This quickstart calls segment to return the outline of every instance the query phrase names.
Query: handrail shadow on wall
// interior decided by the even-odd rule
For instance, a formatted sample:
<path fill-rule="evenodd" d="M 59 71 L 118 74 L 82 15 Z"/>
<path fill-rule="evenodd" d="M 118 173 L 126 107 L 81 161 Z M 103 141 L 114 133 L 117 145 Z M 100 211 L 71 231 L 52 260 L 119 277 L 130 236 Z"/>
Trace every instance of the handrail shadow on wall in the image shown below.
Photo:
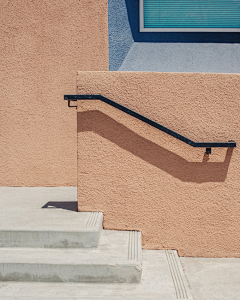
<path fill-rule="evenodd" d="M 190 162 L 178 155 L 141 136 L 102 112 L 97 110 L 90 110 L 92 111 L 78 112 L 77 115 L 77 131 L 80 132 L 90 131 L 95 133 L 117 145 L 121 148 L 133 154 L 152 165 L 162 170 L 184 182 L 194 182 L 198 183 L 209 182 L 224 182 L 226 178 L 231 158 L 233 152 L 233 148 L 228 148 L 223 162 L 208 162 L 204 157 L 203 162 Z"/>
<path fill-rule="evenodd" d="M 64 95 L 64 99 L 69 101 L 68 102 L 68 106 L 71 107 L 78 107 L 76 106 L 72 106 L 70 105 L 70 101 L 84 100 L 100 100 L 126 113 L 152 126 L 172 136 L 193 147 L 202 147 L 206 148 L 206 154 L 210 154 L 211 152 L 211 148 L 214 147 L 222 147 L 231 148 L 236 147 L 236 142 L 232 141 L 224 142 L 205 142 L 207 143 L 199 142 L 195 142 L 179 134 L 174 131 L 143 116 L 129 109 L 124 106 L 105 97 L 101 95 Z"/>

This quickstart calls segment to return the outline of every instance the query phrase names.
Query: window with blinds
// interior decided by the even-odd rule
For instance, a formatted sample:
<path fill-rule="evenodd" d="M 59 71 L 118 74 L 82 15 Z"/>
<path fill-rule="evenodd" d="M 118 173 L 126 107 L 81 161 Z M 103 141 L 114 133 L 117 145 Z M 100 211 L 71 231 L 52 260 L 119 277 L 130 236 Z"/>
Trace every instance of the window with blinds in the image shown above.
<path fill-rule="evenodd" d="M 173 31 L 171 32 L 182 31 L 197 31 L 202 32 L 206 31 L 213 32 L 240 32 L 240 0 L 139 0 L 140 4 L 140 31 L 144 32 Z"/>

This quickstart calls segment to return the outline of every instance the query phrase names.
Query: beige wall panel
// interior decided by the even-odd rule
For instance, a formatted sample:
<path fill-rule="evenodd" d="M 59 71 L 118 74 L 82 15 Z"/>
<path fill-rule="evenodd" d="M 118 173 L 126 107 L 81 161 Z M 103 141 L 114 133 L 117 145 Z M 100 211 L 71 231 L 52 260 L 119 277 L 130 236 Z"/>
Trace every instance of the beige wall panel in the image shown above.
<path fill-rule="evenodd" d="M 0 185 L 13 186 L 64 186 L 77 184 L 77 158 L 76 110 L 67 107 L 67 102 L 63 100 L 63 94 L 76 94 L 76 78 L 77 70 L 108 70 L 107 0 L 94 1 L 90 0 L 37 0 L 11 1 L 1 0 L 0 51 L 0 90 L 1 96 L 0 115 L 0 150 L 1 162 Z"/>
<path fill-rule="evenodd" d="M 211 155 L 207 156 L 204 148 L 194 148 L 104 103 L 95 101 L 78 101 L 78 199 L 79 211 L 102 211 L 104 215 L 104 225 L 105 229 L 132 230 L 141 230 L 143 237 L 143 249 L 177 249 L 181 256 L 228 257 L 240 257 L 240 182 L 239 177 L 240 151 L 238 147 L 233 149 L 213 148 Z M 197 142 L 212 142 L 234 140 L 240 146 L 240 74 L 159 73 L 134 72 L 78 72 L 78 94 L 100 94 L 124 105 Z"/>

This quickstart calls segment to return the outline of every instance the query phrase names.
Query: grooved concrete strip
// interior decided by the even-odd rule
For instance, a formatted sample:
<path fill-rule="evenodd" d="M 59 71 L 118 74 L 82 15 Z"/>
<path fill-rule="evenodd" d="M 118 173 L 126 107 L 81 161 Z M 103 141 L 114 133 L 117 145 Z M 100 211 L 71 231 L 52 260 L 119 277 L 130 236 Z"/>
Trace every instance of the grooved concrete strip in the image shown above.
<path fill-rule="evenodd" d="M 92 228 L 96 227 L 98 219 L 100 218 L 98 217 L 102 215 L 102 213 L 98 212 L 90 212 L 89 215 L 88 222 L 87 220 L 86 227 L 88 227 Z"/>
<path fill-rule="evenodd" d="M 141 254 L 142 250 L 141 252 L 142 247 L 141 242 L 141 233 L 136 231 L 129 231 L 129 237 L 128 254 L 128 259 L 131 260 L 140 260 L 142 259 Z"/>
<path fill-rule="evenodd" d="M 177 251 L 171 250 L 167 250 L 165 251 L 168 262 L 175 288 L 176 292 L 177 299 L 191 299 L 191 295 L 185 276 L 183 272 L 181 264 L 179 258 L 177 254 Z"/>

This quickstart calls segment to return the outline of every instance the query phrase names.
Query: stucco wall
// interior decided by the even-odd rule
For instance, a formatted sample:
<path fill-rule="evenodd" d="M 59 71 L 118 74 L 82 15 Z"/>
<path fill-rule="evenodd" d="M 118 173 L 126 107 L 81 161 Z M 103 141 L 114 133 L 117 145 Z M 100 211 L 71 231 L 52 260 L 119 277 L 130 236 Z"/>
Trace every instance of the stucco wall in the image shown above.
<path fill-rule="evenodd" d="M 108 17 L 109 39 L 109 70 L 118 70 L 134 42 L 129 22 L 128 17 L 125 0 L 108 0 Z"/>
<path fill-rule="evenodd" d="M 239 241 L 240 237 L 240 191 L 239 176 L 240 154 L 239 148 L 214 148 L 210 156 L 206 156 L 204 148 L 194 148 L 106 104 L 99 101 L 78 101 L 78 200 L 79 210 L 88 211 L 102 211 L 104 215 L 104 227 L 108 229 L 131 230 L 141 230 L 143 237 L 143 248 L 152 249 L 177 249 L 181 256 L 228 257 L 236 257 L 240 255 Z M 101 94 L 132 109 L 193 140 L 209 142 L 235 140 L 239 146 L 240 138 L 239 116 L 240 112 L 240 74 L 160 73 L 135 72 L 78 72 L 78 94 Z"/>
<path fill-rule="evenodd" d="M 107 0 L 63 0 L 36 0 L 12 1 L 0 0 L 1 11 L 0 50 L 0 77 L 1 109 L 0 124 L 1 131 L 0 138 L 0 150 L 1 162 L 0 185 L 13 186 L 44 186 L 77 185 L 77 159 L 76 110 L 67 107 L 67 102 L 63 100 L 63 94 L 76 94 L 76 78 L 77 70 L 108 70 L 108 17 Z"/>

